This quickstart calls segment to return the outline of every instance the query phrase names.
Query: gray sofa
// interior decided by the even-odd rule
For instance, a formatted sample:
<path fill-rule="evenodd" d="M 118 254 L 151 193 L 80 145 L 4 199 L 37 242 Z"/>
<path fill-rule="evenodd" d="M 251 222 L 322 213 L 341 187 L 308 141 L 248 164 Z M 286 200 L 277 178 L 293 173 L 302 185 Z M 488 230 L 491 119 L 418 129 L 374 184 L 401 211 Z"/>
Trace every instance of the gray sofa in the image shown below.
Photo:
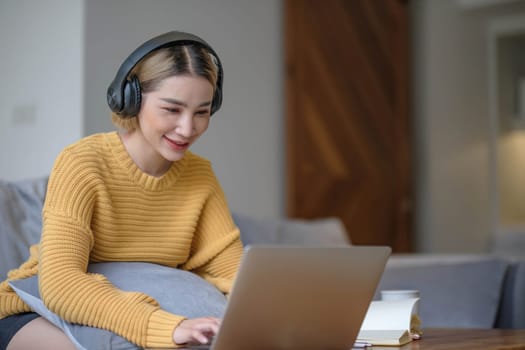
<path fill-rule="evenodd" d="M 517 256 L 510 257 L 500 254 L 466 255 L 430 255 L 420 254 L 394 255 L 390 258 L 377 290 L 376 299 L 381 289 L 416 289 L 420 291 L 421 298 L 419 309 L 423 327 L 505 328 L 525 328 L 525 259 Z M 28 247 L 39 240 L 41 225 L 41 211 L 47 184 L 47 177 L 15 182 L 0 181 L 0 279 L 4 280 L 8 271 L 23 262 L 28 257 Z M 340 221 L 334 218 L 307 221 L 282 219 L 280 220 L 256 218 L 233 212 L 234 219 L 241 231 L 241 237 L 244 244 L 346 245 L 351 244 Z"/>

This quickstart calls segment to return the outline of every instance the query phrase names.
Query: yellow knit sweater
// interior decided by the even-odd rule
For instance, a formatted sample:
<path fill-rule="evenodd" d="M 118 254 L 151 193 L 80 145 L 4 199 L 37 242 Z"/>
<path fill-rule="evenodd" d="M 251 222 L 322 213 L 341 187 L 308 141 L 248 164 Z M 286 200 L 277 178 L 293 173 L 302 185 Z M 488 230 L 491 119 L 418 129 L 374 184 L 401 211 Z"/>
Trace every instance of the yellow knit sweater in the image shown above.
<path fill-rule="evenodd" d="M 31 248 L 31 256 L 20 268 L 9 272 L 8 281 L 39 274 L 41 296 L 48 308 L 67 321 L 108 329 L 143 347 L 173 347 L 172 332 L 184 318 L 162 310 L 154 299 L 142 293 L 121 291 L 99 275 L 87 273 L 87 267 L 90 262 L 133 261 L 150 262 L 192 271 L 214 284 L 223 292 L 229 291 L 242 254 L 239 232 L 234 224 L 221 188 L 208 161 L 189 152 L 180 160 L 174 163 L 166 174 L 158 178 L 143 173 L 130 158 L 116 132 L 90 136 L 64 149 L 55 162 L 49 181 L 43 212 L 43 230 L 40 244 Z M 30 310 L 4 280 L 0 287 L 0 318 Z"/>

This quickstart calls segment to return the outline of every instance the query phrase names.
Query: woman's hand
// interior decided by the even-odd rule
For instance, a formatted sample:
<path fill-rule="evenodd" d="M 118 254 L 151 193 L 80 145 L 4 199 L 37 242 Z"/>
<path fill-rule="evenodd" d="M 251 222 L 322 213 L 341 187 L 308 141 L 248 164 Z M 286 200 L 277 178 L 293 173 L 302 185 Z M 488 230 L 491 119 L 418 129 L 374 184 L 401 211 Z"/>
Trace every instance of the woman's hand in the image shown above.
<path fill-rule="evenodd" d="M 205 317 L 203 318 L 197 318 L 184 320 L 176 327 L 173 333 L 173 339 L 176 344 L 187 344 L 185 343 L 194 344 L 207 344 L 213 336 L 217 334 L 220 325 L 220 321 L 218 318 L 210 317 Z"/>

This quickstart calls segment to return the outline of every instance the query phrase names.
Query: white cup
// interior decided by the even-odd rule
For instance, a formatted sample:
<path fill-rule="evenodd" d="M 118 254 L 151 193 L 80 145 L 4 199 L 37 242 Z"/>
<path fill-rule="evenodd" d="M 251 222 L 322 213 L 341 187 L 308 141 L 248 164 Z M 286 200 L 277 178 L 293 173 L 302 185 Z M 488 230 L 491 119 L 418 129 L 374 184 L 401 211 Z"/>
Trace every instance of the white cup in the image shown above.
<path fill-rule="evenodd" d="M 417 290 L 382 290 L 380 291 L 381 295 L 381 300 L 399 300 L 415 298 L 419 298 L 419 291 Z"/>
<path fill-rule="evenodd" d="M 381 300 L 386 301 L 391 301 L 407 299 L 419 298 L 420 294 L 418 290 L 380 290 Z M 417 315 L 418 313 L 418 301 L 414 307 L 413 313 Z"/>

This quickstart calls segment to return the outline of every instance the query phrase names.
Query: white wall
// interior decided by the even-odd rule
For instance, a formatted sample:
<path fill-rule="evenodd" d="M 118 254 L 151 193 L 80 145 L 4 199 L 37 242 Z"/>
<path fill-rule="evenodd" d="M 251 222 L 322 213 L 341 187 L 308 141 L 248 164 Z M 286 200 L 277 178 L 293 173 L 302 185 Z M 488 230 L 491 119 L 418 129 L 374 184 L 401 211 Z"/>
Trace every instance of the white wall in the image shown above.
<path fill-rule="evenodd" d="M 10 180 L 19 180 L 48 174 L 59 151 L 66 145 L 79 138 L 82 133 L 82 50 L 83 44 L 80 39 L 83 28 L 82 0 L 49 0 L 45 1 L 29 0 L 0 0 L 0 75 L 2 79 L 0 86 L 0 178 Z"/>
<path fill-rule="evenodd" d="M 283 174 L 283 123 L 282 21 L 281 0 L 233 0 L 210 1 L 206 0 L 157 0 L 153 1 L 133 0 L 88 0 L 86 4 L 85 51 L 85 134 L 115 129 L 111 124 L 105 98 L 106 89 L 121 63 L 132 50 L 151 37 L 170 30 L 180 30 L 194 33 L 202 37 L 211 44 L 220 56 L 225 72 L 223 106 L 213 117 L 210 128 L 194 147 L 194 151 L 210 159 L 225 192 L 232 210 L 261 217 L 280 217 L 284 209 Z"/>
<path fill-rule="evenodd" d="M 414 20 L 413 26 L 414 40 L 414 95 L 415 143 L 417 174 L 417 208 L 416 229 L 418 250 L 426 252 L 482 252 L 488 250 L 491 238 L 491 210 L 489 194 L 489 140 L 490 134 L 488 84 L 488 22 L 493 18 L 525 11 L 525 3 L 519 2 L 489 6 L 467 10 L 459 8 L 456 0 L 421 0 L 413 2 Z"/>

